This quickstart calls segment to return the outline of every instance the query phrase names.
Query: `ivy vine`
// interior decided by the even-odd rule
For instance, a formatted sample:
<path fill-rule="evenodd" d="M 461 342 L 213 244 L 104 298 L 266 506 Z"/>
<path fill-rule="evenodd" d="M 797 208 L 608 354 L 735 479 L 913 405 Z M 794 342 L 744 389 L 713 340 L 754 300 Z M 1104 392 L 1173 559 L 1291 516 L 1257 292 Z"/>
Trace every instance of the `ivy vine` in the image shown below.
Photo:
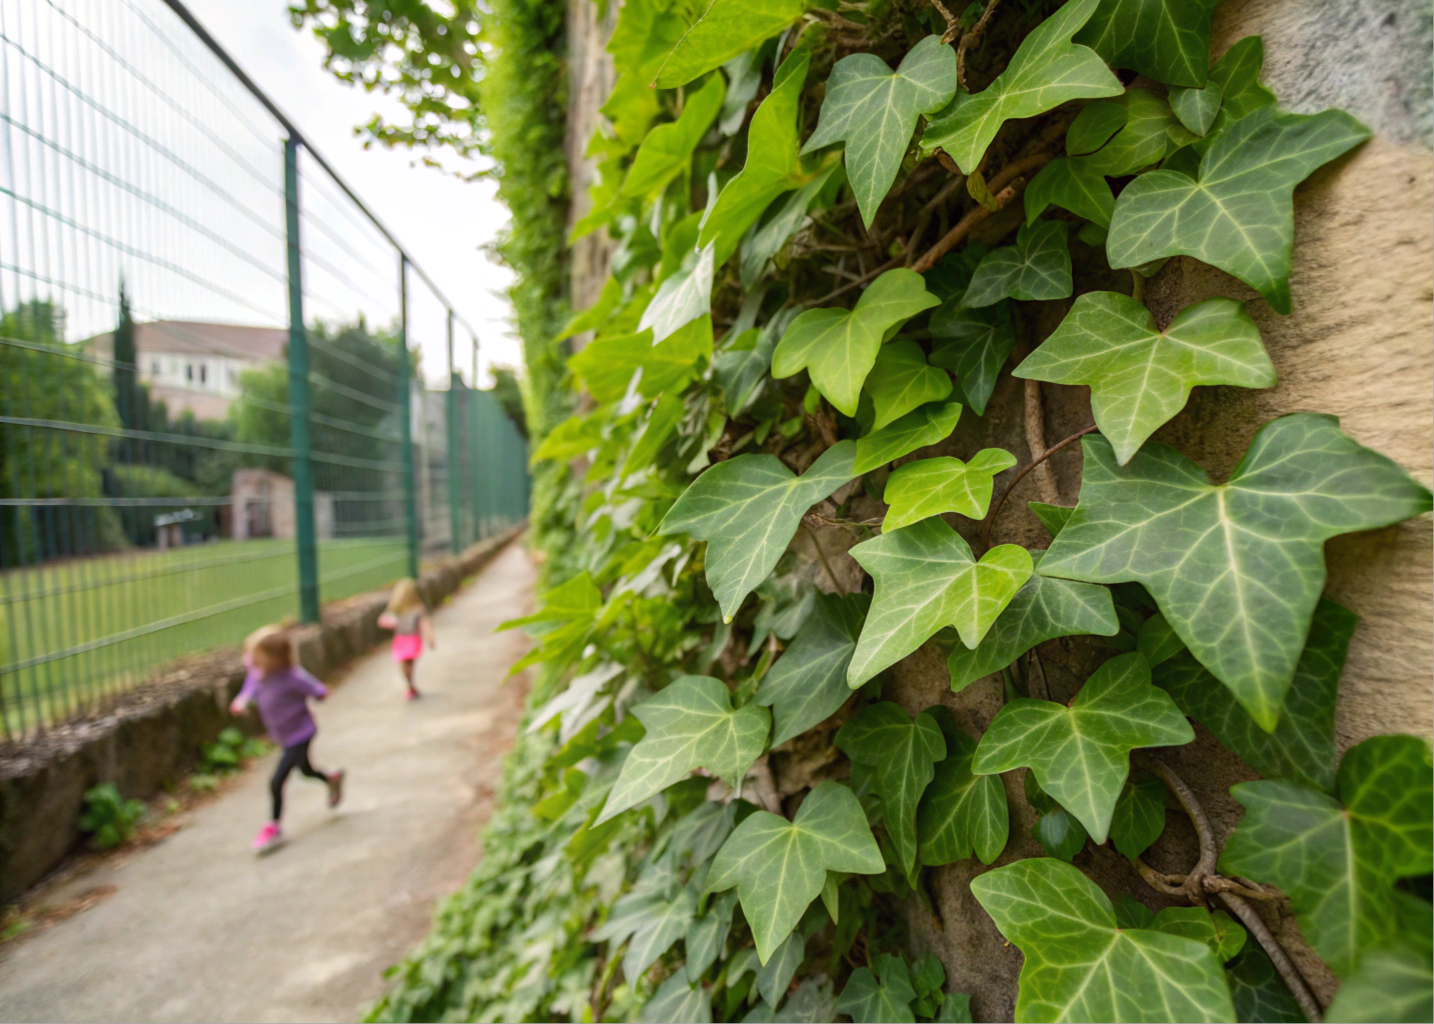
<path fill-rule="evenodd" d="M 1209 62 L 1211 2 L 986 0 L 960 12 L 943 4 L 626 0 L 609 46 L 618 76 L 589 149 L 602 171 L 578 234 L 604 229 L 616 242 L 603 298 L 568 327 L 586 342 L 568 365 L 581 410 L 550 433 L 534 457 L 568 474 L 560 504 L 572 530 L 548 551 L 554 585 L 522 626 L 536 643 L 519 667 L 541 666 L 528 776 L 535 818 L 504 882 L 490 872 L 481 936 L 485 975 L 450 956 L 440 988 L 468 977 L 464 1012 L 476 1019 L 970 1021 L 936 956 L 912 957 L 902 906 L 933 911 L 930 869 L 975 858 L 970 895 L 1023 958 L 1016 1021 L 1429 1020 L 1432 755 L 1422 738 L 1374 736 L 1337 758 L 1334 719 L 1338 680 L 1356 616 L 1323 597 L 1326 540 L 1429 513 L 1431 492 L 1321 414 L 1295 413 L 1258 426 L 1236 471 L 1220 484 L 1181 452 L 1150 440 L 1199 386 L 1272 387 L 1276 372 L 1242 300 L 1206 298 L 1162 322 L 1143 302 L 1145 281 L 1175 256 L 1198 259 L 1245 283 L 1277 313 L 1289 315 L 1294 186 L 1370 135 L 1347 113 L 1288 114 L 1259 80 L 1261 41 L 1247 38 Z M 1193 719 L 1264 777 L 1231 789 L 1246 815 L 1222 849 L 1199 799 L 1160 751 L 1194 741 Z M 888 670 L 925 646 L 943 652 L 955 694 L 995 676 L 1005 703 L 979 736 L 945 704 L 910 709 Z M 1006 497 L 1054 454 L 1082 449 L 1079 504 L 1030 503 L 1053 539 L 1044 551 L 1004 541 Z M 1023 380 L 1029 453 L 959 448 L 957 424 L 986 414 L 1003 374 Z M 1254 904 L 1283 904 L 1342 987 L 1326 1007 Z M 1041 437 L 1041 384 L 1089 386 L 1093 425 L 1054 445 Z M 1199 851 L 1184 875 L 1158 871 L 1147 860 L 1169 813 L 1189 819 Z M 1162 910 L 1093 882 L 1082 851 L 1109 842 Z M 1042 644 L 1085 636 L 1094 668 L 1058 691 L 1046 673 Z M 1011 854 L 1009 801 L 1028 802 L 1045 858 Z"/>

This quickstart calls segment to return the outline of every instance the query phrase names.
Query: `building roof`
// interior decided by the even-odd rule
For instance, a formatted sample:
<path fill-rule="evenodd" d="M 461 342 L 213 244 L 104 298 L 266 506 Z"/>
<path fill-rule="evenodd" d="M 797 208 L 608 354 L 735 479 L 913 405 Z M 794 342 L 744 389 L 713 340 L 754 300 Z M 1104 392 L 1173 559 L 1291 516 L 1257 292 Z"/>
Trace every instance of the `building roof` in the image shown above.
<path fill-rule="evenodd" d="M 145 354 L 165 353 L 218 355 L 254 363 L 283 359 L 289 331 L 285 328 L 273 328 L 242 325 L 173 320 L 135 323 L 135 342 L 137 351 Z M 113 333 L 108 331 L 89 340 L 95 354 L 108 359 L 112 356 Z"/>

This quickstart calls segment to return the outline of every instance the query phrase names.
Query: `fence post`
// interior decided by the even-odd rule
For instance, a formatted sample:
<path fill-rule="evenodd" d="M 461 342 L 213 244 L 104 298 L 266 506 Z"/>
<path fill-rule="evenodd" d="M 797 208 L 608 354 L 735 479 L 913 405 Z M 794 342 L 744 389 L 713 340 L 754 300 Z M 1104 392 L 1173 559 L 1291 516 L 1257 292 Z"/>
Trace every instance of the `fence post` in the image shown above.
<path fill-rule="evenodd" d="M 405 514 L 405 534 L 407 550 L 407 575 L 416 579 L 418 575 L 419 537 L 415 490 L 414 461 L 411 415 L 410 355 L 407 346 L 408 305 L 407 284 L 407 256 L 400 251 L 399 259 L 400 307 L 399 342 L 399 377 L 400 395 L 402 484 Z"/>
<path fill-rule="evenodd" d="M 454 314 L 450 308 L 447 312 L 447 353 L 449 380 L 446 404 L 446 449 L 445 463 L 447 474 L 447 493 L 449 509 L 451 551 L 456 554 L 462 550 L 460 493 L 461 487 L 461 474 L 459 466 L 458 415 L 458 394 L 462 384 L 461 376 L 457 370 L 454 359 Z"/>
<path fill-rule="evenodd" d="M 309 358 L 304 317 L 298 186 L 298 143 L 292 135 L 285 139 L 285 192 L 289 305 L 288 376 L 295 514 L 296 545 L 299 581 L 299 608 L 302 622 L 318 622 L 320 617 L 318 577 L 311 460 Z"/>

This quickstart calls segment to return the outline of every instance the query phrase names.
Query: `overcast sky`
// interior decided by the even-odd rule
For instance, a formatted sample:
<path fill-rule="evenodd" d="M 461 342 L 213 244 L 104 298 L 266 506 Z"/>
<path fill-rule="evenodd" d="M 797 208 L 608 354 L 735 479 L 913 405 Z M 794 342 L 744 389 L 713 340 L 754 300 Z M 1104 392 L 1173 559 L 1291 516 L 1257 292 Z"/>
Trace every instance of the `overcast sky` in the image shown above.
<path fill-rule="evenodd" d="M 481 376 L 489 363 L 520 364 L 519 343 L 511 336 L 511 307 L 503 291 L 512 278 L 510 272 L 478 251 L 508 220 L 507 210 L 495 199 L 492 182 L 466 182 L 419 163 L 409 152 L 374 148 L 365 150 L 352 129 L 379 112 L 398 122 L 405 114 L 394 100 L 342 83 L 322 68 L 324 49 L 307 30 L 294 30 L 288 17 L 286 0 L 186 0 L 191 11 L 357 192 L 479 333 Z M 422 345 L 425 376 L 431 383 L 445 379 L 446 347 L 438 329 L 412 332 L 412 340 Z M 466 368 L 471 362 L 460 330 L 457 363 Z"/>

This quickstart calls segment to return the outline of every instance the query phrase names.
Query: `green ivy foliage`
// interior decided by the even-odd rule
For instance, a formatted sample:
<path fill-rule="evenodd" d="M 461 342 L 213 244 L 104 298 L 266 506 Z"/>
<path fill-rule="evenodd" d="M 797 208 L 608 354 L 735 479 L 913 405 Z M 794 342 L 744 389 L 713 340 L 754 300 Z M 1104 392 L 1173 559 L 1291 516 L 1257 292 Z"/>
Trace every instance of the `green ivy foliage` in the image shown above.
<path fill-rule="evenodd" d="M 1013 0 L 953 13 L 912 3 L 755 4 L 748 0 L 627 0 L 609 44 L 617 77 L 589 150 L 602 172 L 578 235 L 604 228 L 616 242 L 603 297 L 565 329 L 591 339 L 568 363 L 581 410 L 545 434 L 534 460 L 554 474 L 548 587 L 539 612 L 511 623 L 533 637 L 534 709 L 511 766 L 483 863 L 374 1012 L 383 1019 L 742 1021 L 970 1021 L 972 1008 L 933 954 L 913 957 L 912 913 L 934 913 L 932 870 L 970 860 L 962 913 L 985 915 L 1022 956 L 1017 1021 L 1288 1020 L 1313 998 L 1247 900 L 1286 897 L 1306 941 L 1345 984 L 1331 1017 L 1428 1019 L 1434 987 L 1428 956 L 1432 756 L 1421 738 L 1373 737 L 1337 758 L 1333 720 L 1339 677 L 1356 616 L 1323 598 L 1326 540 L 1429 513 L 1432 495 L 1387 458 L 1354 442 L 1332 417 L 1301 412 L 1252 428 L 1247 455 L 1224 483 L 1150 435 L 1182 411 L 1194 386 L 1271 387 L 1275 374 L 1252 318 L 1233 296 L 1207 299 L 1162 324 L 1142 300 L 1144 281 L 1174 255 L 1202 260 L 1249 284 L 1276 313 L 1299 313 L 1289 286 L 1295 184 L 1368 136 L 1346 113 L 1286 114 L 1259 81 L 1260 41 L 1243 40 L 1211 63 L 1209 1 Z M 985 416 L 1003 376 L 1092 388 L 1078 506 L 1031 505 L 1053 540 L 1044 551 L 1002 541 L 994 514 L 1024 451 L 922 451 L 949 438 L 962 416 Z M 1232 788 L 1246 816 L 1224 847 L 1167 752 L 1195 741 L 1194 721 L 1264 777 Z M 887 670 L 924 647 L 945 657 L 954 693 L 995 676 L 1004 704 L 989 722 L 918 704 Z M 1198 826 L 1201 865 L 1188 876 L 1162 876 L 1145 862 L 1180 813 Z M 1087 668 L 1053 689 L 1038 648 L 1057 637 L 1086 637 Z M 1087 873 L 1101 844 L 1149 899 L 1105 892 Z M 1011 839 L 1012 803 L 1022 790 L 1044 857 L 1024 857 Z M 1062 321 L 1040 345 L 1029 330 L 1037 309 Z"/>

